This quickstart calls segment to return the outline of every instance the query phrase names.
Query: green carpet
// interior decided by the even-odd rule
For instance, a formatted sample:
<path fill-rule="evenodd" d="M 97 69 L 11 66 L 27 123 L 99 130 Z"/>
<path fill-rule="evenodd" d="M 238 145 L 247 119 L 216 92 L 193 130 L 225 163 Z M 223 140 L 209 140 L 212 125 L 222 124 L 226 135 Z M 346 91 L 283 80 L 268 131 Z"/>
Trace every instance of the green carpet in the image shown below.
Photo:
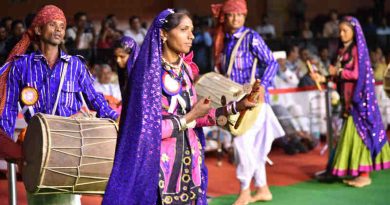
<path fill-rule="evenodd" d="M 264 202 L 252 203 L 255 204 L 278 205 L 359 205 L 390 205 L 390 170 L 374 172 L 371 175 L 373 183 L 370 186 L 362 188 L 355 188 L 346 186 L 342 182 L 328 183 L 321 183 L 314 181 L 305 182 L 289 186 L 271 186 L 270 188 L 273 195 L 273 200 L 270 202 Z M 236 195 L 227 195 L 212 199 L 209 205 L 231 205 L 237 197 Z"/>

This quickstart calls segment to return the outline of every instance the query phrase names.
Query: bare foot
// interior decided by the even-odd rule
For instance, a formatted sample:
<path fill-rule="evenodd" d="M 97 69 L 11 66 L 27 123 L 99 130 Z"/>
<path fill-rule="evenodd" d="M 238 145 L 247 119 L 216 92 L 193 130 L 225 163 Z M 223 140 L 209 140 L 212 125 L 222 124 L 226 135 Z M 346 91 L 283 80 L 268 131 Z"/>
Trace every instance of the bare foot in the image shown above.
<path fill-rule="evenodd" d="M 360 177 L 357 177 L 353 180 L 352 180 L 348 183 L 347 184 L 354 187 L 361 188 L 367 186 L 371 184 L 371 179 L 368 177 L 358 176 Z"/>
<path fill-rule="evenodd" d="M 251 197 L 250 192 L 251 194 L 250 188 L 242 190 L 241 191 L 237 199 L 233 204 L 234 205 L 245 205 L 249 204 L 250 200 L 251 202 Z"/>
<path fill-rule="evenodd" d="M 353 179 L 343 179 L 342 181 L 343 183 L 348 185 L 353 181 L 355 180 Z"/>
<path fill-rule="evenodd" d="M 256 193 L 252 198 L 250 202 L 253 203 L 253 202 L 262 201 L 271 201 L 272 199 L 272 193 L 270 191 L 268 186 L 266 185 L 262 187 L 258 187 L 256 191 Z"/>

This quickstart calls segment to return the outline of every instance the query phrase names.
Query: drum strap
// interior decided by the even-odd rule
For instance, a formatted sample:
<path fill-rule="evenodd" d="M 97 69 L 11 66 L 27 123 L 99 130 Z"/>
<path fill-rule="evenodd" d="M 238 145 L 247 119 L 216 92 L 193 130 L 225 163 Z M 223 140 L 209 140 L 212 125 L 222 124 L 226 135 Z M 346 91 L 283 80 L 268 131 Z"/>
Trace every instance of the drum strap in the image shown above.
<path fill-rule="evenodd" d="M 62 70 L 61 75 L 60 83 L 58 88 L 58 92 L 57 94 L 55 103 L 52 111 L 52 115 L 55 115 L 55 113 L 57 109 L 60 96 L 62 87 L 63 87 L 64 82 L 68 67 L 68 62 L 65 62 Z M 86 116 L 91 116 L 91 113 L 89 109 L 83 96 L 82 92 L 79 92 L 80 97 L 82 101 L 83 105 L 85 108 L 87 112 L 86 114 L 82 109 L 80 111 Z"/>
<path fill-rule="evenodd" d="M 59 85 L 57 94 L 55 103 L 52 111 L 52 115 L 55 115 L 55 113 L 57 109 L 58 104 L 61 92 L 61 88 L 62 89 L 65 78 L 66 72 L 67 74 L 68 62 L 65 62 L 62 70 L 61 75 L 60 83 Z"/>
<path fill-rule="evenodd" d="M 249 33 L 249 30 L 246 30 L 241 36 L 235 45 L 232 52 L 229 62 L 229 64 L 226 76 L 230 79 L 233 66 L 234 62 L 236 58 L 237 52 L 241 44 L 247 33 Z M 250 83 L 253 84 L 255 80 L 255 77 L 257 65 L 258 60 L 256 56 L 255 58 L 252 66 Z"/>
<path fill-rule="evenodd" d="M 92 115 L 90 110 L 89 109 L 87 104 L 81 91 L 79 93 L 81 101 L 82 99 L 83 106 L 86 110 L 86 112 L 82 109 L 80 109 L 80 112 L 84 114 L 84 116 L 89 117 L 93 116 Z"/>

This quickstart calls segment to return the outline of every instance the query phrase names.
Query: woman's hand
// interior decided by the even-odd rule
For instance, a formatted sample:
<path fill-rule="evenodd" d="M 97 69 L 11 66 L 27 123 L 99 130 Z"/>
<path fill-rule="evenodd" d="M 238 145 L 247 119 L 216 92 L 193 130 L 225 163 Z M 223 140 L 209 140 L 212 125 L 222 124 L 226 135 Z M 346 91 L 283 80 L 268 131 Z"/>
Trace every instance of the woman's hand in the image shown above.
<path fill-rule="evenodd" d="M 257 103 L 249 101 L 247 97 L 244 97 L 243 99 L 238 102 L 237 101 L 236 108 L 237 106 L 237 111 L 240 112 L 245 110 L 250 109 L 256 106 L 257 104 Z"/>
<path fill-rule="evenodd" d="M 194 105 L 189 113 L 185 115 L 186 121 L 189 122 L 190 122 L 199 118 L 201 118 L 207 115 L 212 108 L 211 105 L 210 101 L 208 98 L 204 98 L 200 100 Z"/>

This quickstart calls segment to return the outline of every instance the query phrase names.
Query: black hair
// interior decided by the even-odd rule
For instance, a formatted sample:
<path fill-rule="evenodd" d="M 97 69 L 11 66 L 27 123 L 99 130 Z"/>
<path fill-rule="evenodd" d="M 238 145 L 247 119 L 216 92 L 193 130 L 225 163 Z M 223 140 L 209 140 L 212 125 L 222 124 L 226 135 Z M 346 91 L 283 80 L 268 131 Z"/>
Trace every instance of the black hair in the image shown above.
<path fill-rule="evenodd" d="M 304 46 L 305 47 L 301 47 L 299 50 L 300 55 L 302 52 L 306 50 L 310 52 L 308 53 L 311 53 L 308 47 Z"/>
<path fill-rule="evenodd" d="M 345 19 L 342 19 L 339 24 L 339 25 L 343 24 L 343 23 L 347 25 L 351 28 L 353 35 L 352 42 L 350 46 L 349 47 L 346 52 L 350 52 L 351 51 L 353 46 L 356 45 L 356 38 L 355 34 L 356 35 L 354 27 L 351 23 L 351 22 Z M 344 45 L 342 41 L 341 42 L 341 38 L 339 38 L 339 46 L 341 49 Z"/>
<path fill-rule="evenodd" d="M 130 17 L 129 20 L 129 24 L 130 24 L 136 19 L 140 19 L 139 16 L 136 16 L 134 15 Z"/>
<path fill-rule="evenodd" d="M 121 40 L 121 39 L 117 40 L 116 40 L 113 45 L 113 49 L 115 50 L 115 49 L 119 48 L 123 49 L 126 53 L 130 54 L 132 51 L 132 49 L 128 46 L 124 46 L 124 45 Z"/>
<path fill-rule="evenodd" d="M 186 11 L 181 10 L 180 12 L 176 12 L 168 15 L 166 18 L 166 22 L 163 24 L 162 29 L 168 32 L 173 29 L 177 27 L 180 23 L 183 17 L 187 16 L 188 17 L 189 17 L 189 13 Z"/>
<path fill-rule="evenodd" d="M 353 33 L 353 42 L 355 42 L 355 34 L 356 36 L 354 27 L 351 23 L 351 22 L 345 19 L 344 19 L 340 21 L 339 25 L 343 24 L 343 23 L 349 26 L 351 29 Z M 341 40 L 340 41 L 341 43 Z"/>
<path fill-rule="evenodd" d="M 320 46 L 318 50 L 319 52 L 319 53 L 326 49 L 327 50 L 329 50 L 328 46 L 323 45 L 321 46 Z"/>
<path fill-rule="evenodd" d="M 1 19 L 1 25 L 2 23 L 5 27 L 5 22 L 8 21 L 12 21 L 12 18 L 9 16 L 7 16 Z"/>
<path fill-rule="evenodd" d="M 116 15 L 114 14 L 108 14 L 106 17 L 106 19 L 113 19 L 111 18 L 116 17 Z"/>
<path fill-rule="evenodd" d="M 5 24 L 5 22 L 11 20 L 12 22 L 13 19 L 9 16 L 7 16 L 3 18 L 2 17 L 1 22 L 4 26 Z"/>
<path fill-rule="evenodd" d="M 88 15 L 84 12 L 80 12 L 82 11 L 78 12 L 75 14 L 74 15 L 74 19 L 75 21 L 79 21 L 82 16 L 86 16 Z"/>
<path fill-rule="evenodd" d="M 338 16 L 338 11 L 335 9 L 330 9 L 329 11 L 329 15 L 333 14 L 337 14 Z"/>
<path fill-rule="evenodd" d="M 295 48 L 298 48 L 299 51 L 299 46 L 296 44 L 290 44 L 286 46 L 286 52 L 288 56 L 291 52 L 293 52 Z"/>
<path fill-rule="evenodd" d="M 11 30 L 14 30 L 15 28 L 18 24 L 22 24 L 24 28 L 24 26 L 25 26 L 23 21 L 21 20 L 14 20 L 11 25 Z"/>

